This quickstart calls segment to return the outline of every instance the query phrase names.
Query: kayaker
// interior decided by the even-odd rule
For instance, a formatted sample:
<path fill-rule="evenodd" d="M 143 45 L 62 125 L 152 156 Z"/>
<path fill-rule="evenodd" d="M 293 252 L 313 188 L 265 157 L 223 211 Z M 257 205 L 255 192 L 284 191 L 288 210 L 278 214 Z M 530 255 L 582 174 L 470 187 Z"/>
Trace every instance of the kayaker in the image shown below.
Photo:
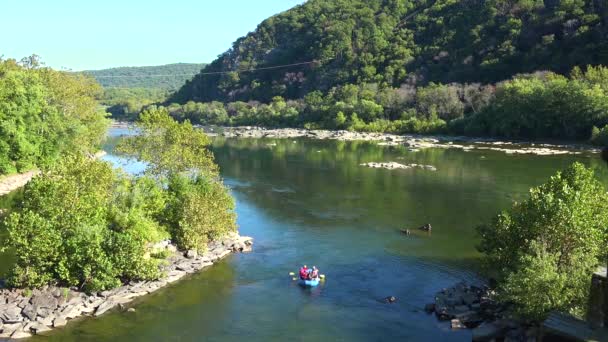
<path fill-rule="evenodd" d="M 304 280 L 307 279 L 309 271 L 309 270 L 306 265 L 303 265 L 300 269 L 299 273 L 300 279 Z"/>

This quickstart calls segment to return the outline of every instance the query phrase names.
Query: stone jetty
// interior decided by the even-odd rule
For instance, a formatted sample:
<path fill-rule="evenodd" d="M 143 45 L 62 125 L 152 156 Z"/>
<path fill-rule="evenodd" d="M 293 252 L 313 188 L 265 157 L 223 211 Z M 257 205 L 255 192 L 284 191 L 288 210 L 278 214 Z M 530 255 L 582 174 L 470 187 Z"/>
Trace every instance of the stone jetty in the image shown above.
<path fill-rule="evenodd" d="M 164 241 L 152 247 L 157 251 L 166 251 L 170 254 L 167 265 L 163 266 L 163 272 L 165 276 L 158 280 L 133 282 L 124 285 L 115 289 L 96 293 L 86 293 L 72 289 L 49 286 L 39 289 L 31 290 L 13 289 L 0 289 L 0 340 L 5 339 L 20 339 L 47 332 L 54 328 L 65 326 L 70 320 L 83 316 L 90 316 L 97 317 L 109 311 L 119 308 L 124 308 L 126 304 L 137 298 L 156 291 L 187 276 L 210 266 L 233 252 L 239 253 L 252 251 L 253 238 L 241 236 L 235 233 L 209 244 L 207 252 L 199 255 L 196 251 L 179 252 L 170 241 Z"/>

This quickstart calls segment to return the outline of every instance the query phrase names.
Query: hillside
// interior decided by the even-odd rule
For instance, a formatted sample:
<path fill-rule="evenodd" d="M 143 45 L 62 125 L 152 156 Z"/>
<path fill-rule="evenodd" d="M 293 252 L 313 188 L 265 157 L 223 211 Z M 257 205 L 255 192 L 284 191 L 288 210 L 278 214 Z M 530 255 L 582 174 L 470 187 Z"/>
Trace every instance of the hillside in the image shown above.
<path fill-rule="evenodd" d="M 290 99 L 299 98 L 313 90 L 327 91 L 336 85 L 372 83 L 382 86 L 398 87 L 403 83 L 423 85 L 431 82 L 472 82 L 491 83 L 510 78 L 514 74 L 545 70 L 566 73 L 578 65 L 608 64 L 608 4 L 601 0 L 325 0 L 311 0 L 262 22 L 255 31 L 237 40 L 232 47 L 204 69 L 206 73 L 227 72 L 222 74 L 200 74 L 186 84 L 171 98 L 169 102 L 257 100 L 268 103 L 275 95 Z M 311 61 L 317 62 L 296 66 L 247 72 L 233 72 Z"/>
<path fill-rule="evenodd" d="M 157 66 L 131 67 L 122 67 L 98 70 L 89 70 L 84 72 L 92 75 L 105 88 L 151 88 L 167 90 L 176 90 L 194 75 L 201 71 L 205 64 L 183 63 L 172 64 Z"/>

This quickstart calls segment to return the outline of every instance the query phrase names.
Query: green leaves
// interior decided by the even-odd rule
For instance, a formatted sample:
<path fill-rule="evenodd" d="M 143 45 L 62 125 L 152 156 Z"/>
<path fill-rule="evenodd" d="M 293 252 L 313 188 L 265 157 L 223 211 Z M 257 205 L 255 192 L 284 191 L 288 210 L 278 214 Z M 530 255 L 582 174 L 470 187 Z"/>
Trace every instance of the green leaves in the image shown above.
<path fill-rule="evenodd" d="M 114 287 L 127 280 L 152 279 L 159 275 L 158 260 L 149 257 L 148 244 L 165 239 L 168 235 L 156 220 L 165 208 L 162 190 L 156 183 L 147 178 L 133 179 L 125 175 L 116 173 L 109 164 L 79 155 L 69 155 L 26 185 L 22 206 L 8 217 L 4 223 L 10 233 L 6 246 L 15 249 L 17 260 L 9 280 L 14 287 L 38 287 L 52 282 L 67 286 L 75 286 L 88 290 L 101 290 Z"/>
<path fill-rule="evenodd" d="M 61 154 L 78 151 L 85 152 L 94 152 L 104 135 L 107 124 L 104 112 L 99 110 L 95 97 L 100 88 L 90 79 L 44 68 L 39 68 L 34 64 L 29 67 L 24 67 L 12 60 L 0 60 L 0 153 L 0 174 L 19 172 L 38 167 L 45 167 L 53 163 Z"/>
<path fill-rule="evenodd" d="M 516 303 L 521 314 L 531 319 L 539 319 L 551 310 L 572 310 L 580 313 L 586 300 L 587 290 L 593 269 L 606 256 L 605 245 L 608 239 L 608 194 L 600 182 L 596 180 L 592 170 L 586 169 L 582 164 L 576 163 L 567 169 L 556 174 L 546 183 L 536 188 L 531 189 L 529 198 L 521 203 L 515 203 L 511 209 L 500 214 L 490 223 L 477 228 L 481 238 L 479 249 L 485 256 L 485 264 L 495 271 L 503 281 L 501 291 L 505 299 Z"/>
<path fill-rule="evenodd" d="M 211 140 L 200 130 L 196 130 L 189 122 L 179 123 L 170 117 L 167 110 L 163 107 L 146 110 L 140 116 L 140 120 L 135 124 L 140 134 L 124 139 L 118 147 L 120 151 L 134 157 L 140 161 L 148 163 L 148 172 L 157 176 L 166 176 L 173 173 L 179 173 L 188 171 L 199 172 L 212 177 L 217 176 L 217 167 L 213 161 L 213 157 L 208 148 Z"/>

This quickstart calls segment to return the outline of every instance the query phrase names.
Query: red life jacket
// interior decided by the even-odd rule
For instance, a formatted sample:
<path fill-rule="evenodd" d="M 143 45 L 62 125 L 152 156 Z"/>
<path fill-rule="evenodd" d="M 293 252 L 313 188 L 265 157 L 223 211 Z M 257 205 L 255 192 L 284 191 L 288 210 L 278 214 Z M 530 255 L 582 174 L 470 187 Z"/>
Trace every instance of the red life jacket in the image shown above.
<path fill-rule="evenodd" d="M 305 279 L 307 278 L 308 270 L 307 268 L 302 267 L 299 272 L 300 277 L 301 279 Z"/>

